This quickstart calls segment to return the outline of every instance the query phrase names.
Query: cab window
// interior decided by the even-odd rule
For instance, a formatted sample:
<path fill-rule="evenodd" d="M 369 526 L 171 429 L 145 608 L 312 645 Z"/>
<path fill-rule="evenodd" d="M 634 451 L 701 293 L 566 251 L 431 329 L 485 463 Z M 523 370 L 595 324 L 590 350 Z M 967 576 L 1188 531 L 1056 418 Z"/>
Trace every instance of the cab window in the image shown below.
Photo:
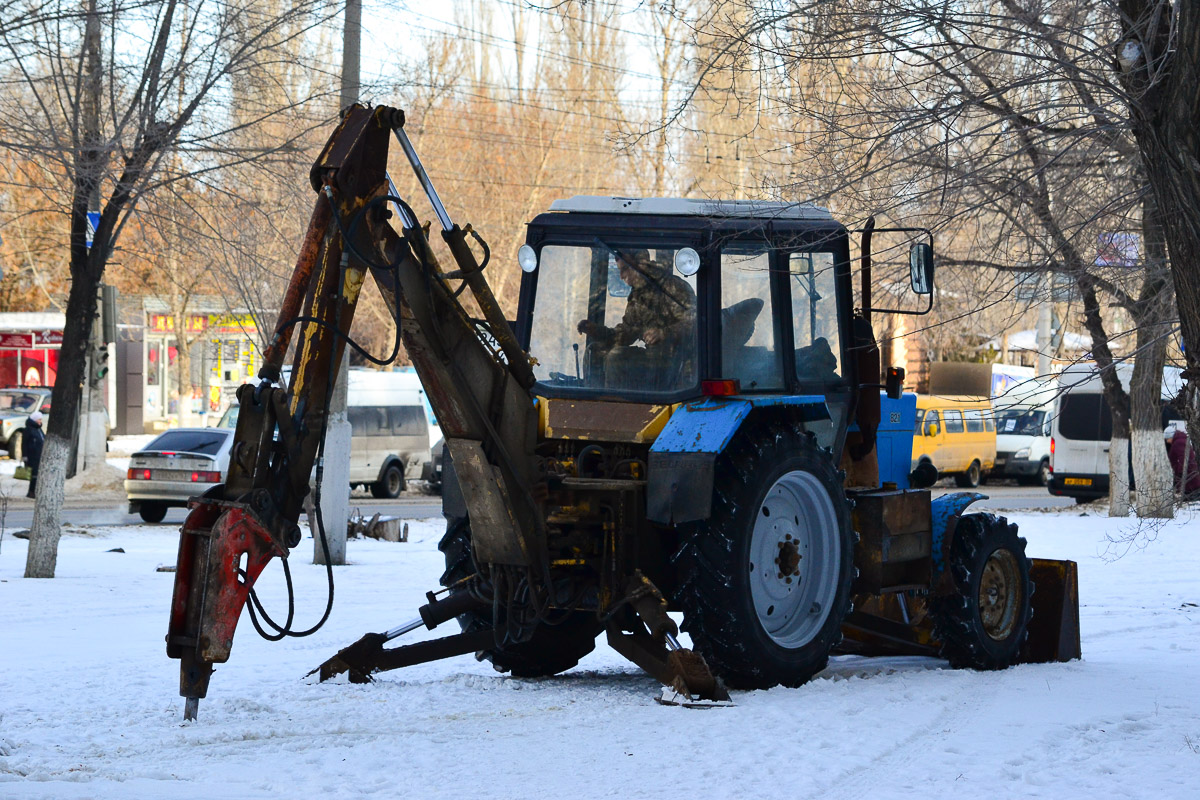
<path fill-rule="evenodd" d="M 698 379 L 695 275 L 684 278 L 673 268 L 674 249 L 598 239 L 590 246 L 547 245 L 541 250 L 538 268 L 537 294 L 532 310 L 529 351 L 537 360 L 533 372 L 542 386 L 584 390 L 622 390 L 641 393 L 675 393 L 695 385 Z"/>
<path fill-rule="evenodd" d="M 744 391 L 757 391 L 783 388 L 783 374 L 781 354 L 777 346 L 770 304 L 770 257 L 768 249 L 763 245 L 739 243 L 725 247 L 721 255 L 721 279 L 722 309 L 720 317 L 722 354 L 722 377 L 737 379 Z"/>
<path fill-rule="evenodd" d="M 964 433 L 964 422 L 961 412 L 957 410 L 944 410 L 942 413 L 945 422 L 944 426 L 946 433 Z"/>
<path fill-rule="evenodd" d="M 925 424 L 923 432 L 928 429 L 929 425 L 939 425 L 939 415 L 937 410 L 929 410 L 925 416 L 924 422 Z M 941 432 L 940 427 L 938 433 Z"/>
<path fill-rule="evenodd" d="M 796 378 L 801 382 L 827 383 L 840 377 L 840 343 L 838 328 L 834 254 L 829 252 L 796 252 L 790 254 L 788 268 L 795 350 Z"/>

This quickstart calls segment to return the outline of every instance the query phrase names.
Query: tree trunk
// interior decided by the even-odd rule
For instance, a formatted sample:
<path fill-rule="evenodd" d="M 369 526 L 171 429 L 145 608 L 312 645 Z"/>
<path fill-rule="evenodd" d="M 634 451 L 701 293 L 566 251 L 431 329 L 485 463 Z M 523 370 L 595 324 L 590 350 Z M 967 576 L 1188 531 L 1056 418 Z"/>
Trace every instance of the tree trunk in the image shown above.
<path fill-rule="evenodd" d="M 1144 518 L 1172 518 L 1174 510 L 1173 474 L 1162 434 L 1161 396 L 1168 337 L 1171 332 L 1171 287 L 1162 222 L 1153 190 L 1143 200 L 1144 279 L 1136 308 L 1131 309 L 1137 326 L 1135 360 L 1130 386 L 1132 452 L 1135 483 L 1137 487 L 1137 516 Z"/>
<path fill-rule="evenodd" d="M 91 252 L 87 246 L 87 212 L 99 185 L 101 165 L 100 103 L 102 82 L 101 31 L 95 0 L 88 0 L 84 42 L 86 75 L 80 106 L 82 127 L 81 146 L 72 168 L 72 202 L 70 218 L 70 267 L 71 279 L 57 373 L 51 397 L 54 414 L 49 418 L 39 475 L 34 516 L 25 573 L 26 578 L 53 578 L 55 572 L 65 480 L 73 448 L 80 411 L 81 387 L 86 377 L 87 353 L 97 307 L 97 291 L 110 244 L 112 221 L 97 227 Z M 99 269 L 92 270 L 92 260 L 99 264 Z"/>
<path fill-rule="evenodd" d="M 1110 494 L 1109 517 L 1128 517 L 1131 507 L 1130 496 L 1129 470 L 1130 466 L 1129 457 L 1130 445 L 1128 425 L 1127 421 L 1122 435 L 1118 435 L 1115 416 L 1114 414 L 1114 431 L 1110 442 L 1109 457 Z"/>
<path fill-rule="evenodd" d="M 1189 2 L 1172 3 L 1165 0 L 1119 0 L 1122 37 L 1114 46 L 1114 64 L 1130 97 L 1130 117 L 1148 181 L 1157 198 L 1162 214 L 1185 354 L 1186 401 L 1189 408 L 1200 384 L 1200 268 L 1200 187 L 1200 4 Z M 1188 440 L 1200 442 L 1200 420 L 1193 414 L 1188 417 Z"/>
<path fill-rule="evenodd" d="M 1139 325 L 1137 336 L 1138 355 L 1135 361 L 1130 389 L 1132 454 L 1134 479 L 1137 487 L 1137 516 L 1144 518 L 1172 518 L 1174 505 L 1173 474 L 1164 443 L 1161 415 L 1161 389 L 1167 342 L 1163 335 L 1170 326 L 1161 324 L 1152 326 Z"/>
<path fill-rule="evenodd" d="M 75 424 L 80 412 L 81 386 L 85 377 L 86 351 L 96 309 L 97 281 L 93 281 L 85 268 L 74 275 L 68 299 L 62 343 L 59 355 L 59 366 L 51 397 L 54 413 L 50 416 L 42 459 L 40 463 L 35 512 L 31 533 L 25 576 L 29 578 L 53 578 L 54 573 L 66 474 Z"/>
<path fill-rule="evenodd" d="M 24 578 L 53 578 L 56 568 L 58 543 L 61 533 L 60 512 L 64 499 L 65 470 L 70 453 L 70 441 L 55 433 L 48 433 L 45 440 L 38 473 L 34 516 Z"/>

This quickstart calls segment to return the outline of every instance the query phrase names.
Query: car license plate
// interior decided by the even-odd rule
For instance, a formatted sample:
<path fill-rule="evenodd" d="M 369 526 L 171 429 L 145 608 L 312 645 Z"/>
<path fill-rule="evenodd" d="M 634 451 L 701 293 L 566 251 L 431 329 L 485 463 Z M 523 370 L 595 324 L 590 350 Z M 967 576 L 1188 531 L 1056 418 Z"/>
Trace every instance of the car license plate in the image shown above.
<path fill-rule="evenodd" d="M 1004 466 L 1006 462 L 1006 458 L 996 458 L 993 464 L 997 467 L 1001 467 Z"/>
<path fill-rule="evenodd" d="M 1092 486 L 1092 479 L 1088 478 L 1066 478 L 1064 481 L 1064 485 L 1073 486 Z"/>

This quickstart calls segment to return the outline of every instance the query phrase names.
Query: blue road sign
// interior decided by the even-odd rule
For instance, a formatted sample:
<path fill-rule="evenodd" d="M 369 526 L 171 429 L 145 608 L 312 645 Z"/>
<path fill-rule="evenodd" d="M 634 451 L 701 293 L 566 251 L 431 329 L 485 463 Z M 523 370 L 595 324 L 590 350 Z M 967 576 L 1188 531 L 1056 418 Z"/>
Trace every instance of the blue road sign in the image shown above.
<path fill-rule="evenodd" d="M 87 222 L 86 245 L 89 249 L 93 244 L 95 230 L 99 223 L 100 217 L 100 212 L 87 212 Z"/>

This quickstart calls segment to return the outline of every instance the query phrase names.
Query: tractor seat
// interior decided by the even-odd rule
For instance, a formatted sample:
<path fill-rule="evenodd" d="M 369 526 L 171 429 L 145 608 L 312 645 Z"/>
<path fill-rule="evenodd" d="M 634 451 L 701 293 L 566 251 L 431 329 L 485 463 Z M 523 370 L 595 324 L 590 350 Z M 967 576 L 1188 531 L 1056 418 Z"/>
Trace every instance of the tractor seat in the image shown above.
<path fill-rule="evenodd" d="M 722 357 L 723 371 L 726 376 L 738 379 L 744 389 L 776 388 L 781 385 L 781 373 L 776 353 L 766 347 L 746 345 L 754 333 L 756 321 L 765 306 L 764 300 L 760 298 L 747 298 L 721 311 L 722 339 Z"/>
<path fill-rule="evenodd" d="M 721 315 L 722 342 L 724 348 L 731 348 L 744 346 L 754 332 L 756 321 L 765 304 L 762 298 L 748 298 L 722 310 Z"/>

